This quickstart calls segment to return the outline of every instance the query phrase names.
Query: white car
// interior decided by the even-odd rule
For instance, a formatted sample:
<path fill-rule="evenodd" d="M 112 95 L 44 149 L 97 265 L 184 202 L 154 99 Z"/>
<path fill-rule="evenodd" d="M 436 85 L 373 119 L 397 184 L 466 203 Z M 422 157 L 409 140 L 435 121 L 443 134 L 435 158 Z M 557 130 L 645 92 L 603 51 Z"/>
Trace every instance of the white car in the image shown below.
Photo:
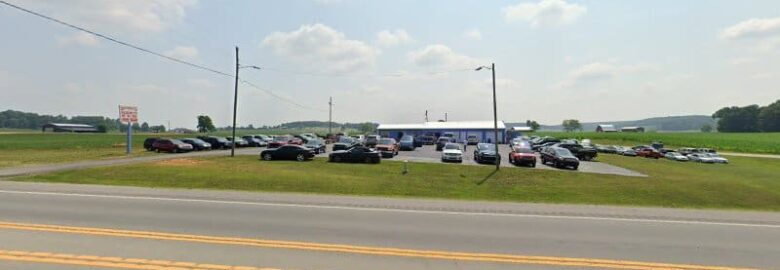
<path fill-rule="evenodd" d="M 719 163 L 728 164 L 728 159 L 722 157 L 717 154 L 711 153 L 707 154 L 703 154 L 706 155 L 714 161 L 714 163 Z"/>
<path fill-rule="evenodd" d="M 671 160 L 678 161 L 689 161 L 689 158 L 682 154 L 678 152 L 667 152 L 665 155 L 666 158 Z"/>
<path fill-rule="evenodd" d="M 459 144 L 455 143 L 449 143 L 445 144 L 442 150 L 442 154 L 441 158 L 442 162 L 455 162 L 462 163 L 463 159 L 463 153 Z"/>
<path fill-rule="evenodd" d="M 703 163 L 715 163 L 716 161 L 707 154 L 699 153 L 694 153 L 687 156 L 692 161 Z"/>

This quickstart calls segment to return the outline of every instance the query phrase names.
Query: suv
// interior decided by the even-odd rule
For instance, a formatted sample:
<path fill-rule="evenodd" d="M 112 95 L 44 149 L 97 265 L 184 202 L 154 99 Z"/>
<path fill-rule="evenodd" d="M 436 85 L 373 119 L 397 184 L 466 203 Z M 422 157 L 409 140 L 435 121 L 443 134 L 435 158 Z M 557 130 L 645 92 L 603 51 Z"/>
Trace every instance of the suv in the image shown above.
<path fill-rule="evenodd" d="M 155 137 L 146 138 L 143 144 L 145 149 L 149 151 L 154 151 L 155 149 L 153 146 L 154 142 L 160 139 L 161 138 Z"/>
<path fill-rule="evenodd" d="M 479 143 L 480 141 L 478 136 L 476 135 L 468 135 L 466 140 L 468 145 L 475 145 Z"/>
<path fill-rule="evenodd" d="M 398 143 L 394 139 L 390 138 L 380 138 L 376 145 L 376 150 L 380 152 L 383 158 L 391 158 L 397 155 L 398 155 L 399 147 Z"/>
<path fill-rule="evenodd" d="M 580 160 L 589 161 L 596 157 L 597 153 L 596 149 L 591 146 L 585 146 L 581 145 L 575 140 L 567 140 L 560 143 L 554 146 L 568 149 L 570 152 Z"/>
<path fill-rule="evenodd" d="M 560 147 L 547 147 L 541 152 L 541 156 L 542 164 L 552 163 L 553 166 L 557 168 L 563 168 L 570 167 L 577 171 L 579 164 L 579 160 L 568 149 Z"/>
<path fill-rule="evenodd" d="M 479 143 L 474 151 L 473 155 L 474 159 L 477 163 L 483 163 L 487 162 L 492 163 L 500 163 L 500 156 L 496 152 L 496 148 L 495 144 L 489 143 Z"/>
<path fill-rule="evenodd" d="M 410 150 L 408 151 L 414 150 L 417 146 L 414 141 L 414 137 L 410 135 L 404 135 L 400 140 L 399 145 L 399 149 L 402 150 Z"/>
<path fill-rule="evenodd" d="M 196 138 L 203 140 L 211 145 L 212 149 L 227 149 L 232 147 L 232 142 L 222 137 L 212 136 L 200 136 Z"/>
<path fill-rule="evenodd" d="M 365 146 L 371 148 L 376 147 L 376 146 L 381 138 L 380 135 L 367 135 L 365 139 Z"/>
<path fill-rule="evenodd" d="M 523 165 L 533 167 L 535 167 L 536 163 L 536 156 L 533 150 L 526 146 L 515 146 L 509 154 L 509 161 L 510 163 L 518 166 Z"/>
<path fill-rule="evenodd" d="M 168 152 L 175 153 L 184 152 L 188 152 L 193 150 L 193 146 L 191 144 L 185 143 L 179 140 L 175 139 L 158 139 L 153 144 L 153 148 L 158 152 Z"/>

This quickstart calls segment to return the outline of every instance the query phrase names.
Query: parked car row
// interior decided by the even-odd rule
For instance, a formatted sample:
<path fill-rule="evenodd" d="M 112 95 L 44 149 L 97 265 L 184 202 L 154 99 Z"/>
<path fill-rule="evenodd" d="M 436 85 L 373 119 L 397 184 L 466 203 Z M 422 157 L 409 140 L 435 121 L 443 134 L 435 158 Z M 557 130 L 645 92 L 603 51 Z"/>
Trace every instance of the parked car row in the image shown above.
<path fill-rule="evenodd" d="M 658 143 L 654 143 L 653 145 L 640 145 L 632 147 L 627 147 L 615 145 L 596 145 L 596 149 L 598 152 L 616 154 L 624 156 L 654 158 L 654 159 L 665 158 L 670 160 L 683 162 L 690 161 L 704 163 L 718 163 L 727 164 L 729 160 L 718 155 L 716 150 L 708 148 L 681 148 L 676 150 L 664 148 L 662 144 Z"/>

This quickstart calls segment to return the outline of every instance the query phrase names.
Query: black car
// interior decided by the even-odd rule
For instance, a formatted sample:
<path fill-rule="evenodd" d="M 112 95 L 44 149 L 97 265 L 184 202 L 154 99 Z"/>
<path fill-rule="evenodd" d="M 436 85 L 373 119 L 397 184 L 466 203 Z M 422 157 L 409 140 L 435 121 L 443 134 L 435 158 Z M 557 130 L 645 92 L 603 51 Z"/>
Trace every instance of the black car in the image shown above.
<path fill-rule="evenodd" d="M 478 143 L 476 148 L 473 153 L 474 158 L 475 162 L 480 163 L 494 163 L 492 164 L 500 163 L 500 156 L 496 152 L 496 145 L 491 143 Z"/>
<path fill-rule="evenodd" d="M 212 149 L 228 149 L 232 147 L 232 142 L 223 137 L 211 136 L 201 136 L 197 137 L 197 138 L 202 140 L 212 145 Z"/>
<path fill-rule="evenodd" d="M 436 146 L 435 150 L 438 151 L 442 151 L 442 150 L 447 143 L 454 143 L 455 141 L 455 139 L 451 137 L 447 137 L 441 136 L 436 142 Z"/>
<path fill-rule="evenodd" d="M 542 164 L 546 164 L 551 163 L 554 167 L 559 168 L 565 168 L 570 167 L 575 170 L 577 170 L 579 165 L 579 159 L 572 154 L 568 149 L 560 147 L 547 147 L 541 152 L 541 156 Z"/>
<path fill-rule="evenodd" d="M 589 161 L 597 156 L 597 151 L 595 148 L 588 146 L 584 146 L 573 140 L 565 140 L 559 143 L 554 146 L 568 149 L 572 154 L 580 160 Z"/>
<path fill-rule="evenodd" d="M 431 145 L 435 144 L 436 139 L 434 136 L 430 135 L 422 135 L 415 138 L 415 143 L 419 145 L 418 147 L 422 147 L 422 145 Z"/>
<path fill-rule="evenodd" d="M 540 137 L 535 139 L 531 141 L 532 145 L 532 147 L 535 146 L 544 144 L 549 143 L 557 143 L 561 142 L 561 140 L 554 137 L 546 136 L 544 137 Z"/>
<path fill-rule="evenodd" d="M 155 150 L 153 146 L 154 142 L 160 139 L 161 138 L 155 137 L 152 137 L 145 139 L 143 144 L 145 149 L 149 151 L 153 151 Z"/>
<path fill-rule="evenodd" d="M 315 154 L 325 153 L 326 151 L 326 145 L 323 140 L 313 139 L 312 139 L 303 145 L 306 147 L 312 150 L 314 150 Z"/>
<path fill-rule="evenodd" d="M 248 136 L 242 136 L 241 138 L 247 142 L 249 147 L 256 147 L 267 146 L 267 143 L 264 141 L 256 137 L 247 135 Z"/>
<path fill-rule="evenodd" d="M 211 150 L 212 148 L 211 144 L 202 140 L 195 138 L 184 138 L 179 140 L 183 141 L 181 142 L 187 143 L 192 145 L 194 150 L 199 151 L 207 150 Z"/>
<path fill-rule="evenodd" d="M 376 147 L 376 146 L 381 138 L 381 136 L 379 135 L 367 135 L 365 141 L 365 146 L 371 148 Z"/>
<path fill-rule="evenodd" d="M 245 147 L 246 147 L 250 146 L 249 142 L 240 137 L 236 137 L 235 140 L 237 141 L 233 142 L 236 144 L 236 148 Z M 233 138 L 231 137 L 227 137 L 226 139 L 232 142 Z"/>
<path fill-rule="evenodd" d="M 332 149 L 334 151 L 345 150 L 351 148 L 356 145 L 358 144 L 357 140 L 353 138 L 345 136 L 343 136 L 339 138 L 338 142 L 333 144 Z"/>
<path fill-rule="evenodd" d="M 380 152 L 374 150 L 363 146 L 356 146 L 347 150 L 343 150 L 335 151 L 329 155 L 329 162 L 351 162 L 374 163 L 381 163 L 381 156 Z"/>
<path fill-rule="evenodd" d="M 302 161 L 311 160 L 315 155 L 314 151 L 310 149 L 300 145 L 285 145 L 280 147 L 271 149 L 267 149 L 261 152 L 260 157 L 263 160 L 269 161 L 272 160 L 293 160 Z"/>
<path fill-rule="evenodd" d="M 539 144 L 535 144 L 531 147 L 533 151 L 540 152 L 544 149 L 550 146 L 557 144 L 559 142 L 545 142 L 547 143 Z"/>

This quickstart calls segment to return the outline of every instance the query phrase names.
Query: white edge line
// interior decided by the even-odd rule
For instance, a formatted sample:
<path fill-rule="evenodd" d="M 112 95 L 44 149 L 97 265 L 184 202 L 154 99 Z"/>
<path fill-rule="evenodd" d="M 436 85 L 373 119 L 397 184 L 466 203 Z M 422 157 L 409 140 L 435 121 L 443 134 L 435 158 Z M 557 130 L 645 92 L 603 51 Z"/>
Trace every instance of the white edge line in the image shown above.
<path fill-rule="evenodd" d="M 510 217 L 523 217 L 557 219 L 592 220 L 605 221 L 621 221 L 634 222 L 700 225 L 735 226 L 745 227 L 768 228 L 780 229 L 780 225 L 766 224 L 739 223 L 721 222 L 694 221 L 651 219 L 602 217 L 530 214 L 492 213 L 425 210 L 403 209 L 371 207 L 334 206 L 290 203 L 275 203 L 240 201 L 212 200 L 204 199 L 189 199 L 142 196 L 107 195 L 75 193 L 45 192 L 0 190 L 0 193 L 13 194 L 38 195 L 64 196 L 77 197 L 105 198 L 135 200 L 167 201 L 180 202 L 208 203 L 223 204 L 246 205 L 284 207 L 326 209 L 349 210 L 383 212 L 392 212 L 426 214 L 460 215 L 483 216 Z"/>

